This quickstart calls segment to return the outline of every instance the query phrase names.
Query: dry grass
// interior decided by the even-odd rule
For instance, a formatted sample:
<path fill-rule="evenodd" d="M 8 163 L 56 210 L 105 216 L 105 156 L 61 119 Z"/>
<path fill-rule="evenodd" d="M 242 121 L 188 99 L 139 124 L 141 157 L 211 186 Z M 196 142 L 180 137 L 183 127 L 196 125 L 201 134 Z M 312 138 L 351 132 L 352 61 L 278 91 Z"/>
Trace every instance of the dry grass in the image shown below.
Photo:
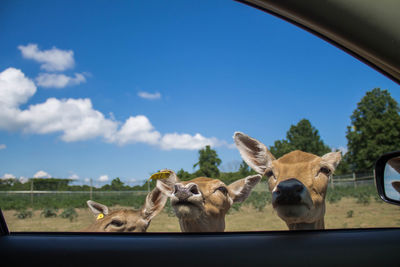
<path fill-rule="evenodd" d="M 357 203 L 355 198 L 344 198 L 340 202 L 332 204 L 327 203 L 327 209 L 325 219 L 327 229 L 345 228 L 392 227 L 400 227 L 400 207 L 380 202 L 373 201 L 368 205 L 364 205 Z M 78 231 L 85 228 L 95 220 L 94 216 L 90 213 L 88 209 L 76 209 L 78 214 L 77 220 L 73 222 L 60 217 L 52 218 L 44 218 L 40 216 L 40 211 L 34 211 L 32 218 L 24 219 L 17 219 L 14 210 L 4 211 L 4 215 L 10 231 Z M 249 231 L 272 230 L 287 230 L 285 223 L 277 217 L 269 204 L 263 211 L 259 212 L 250 206 L 243 206 L 239 211 L 228 214 L 226 220 L 226 231 Z M 163 212 L 154 218 L 148 230 L 150 232 L 179 232 L 180 230 L 178 221 L 176 217 L 169 217 L 167 213 Z"/>

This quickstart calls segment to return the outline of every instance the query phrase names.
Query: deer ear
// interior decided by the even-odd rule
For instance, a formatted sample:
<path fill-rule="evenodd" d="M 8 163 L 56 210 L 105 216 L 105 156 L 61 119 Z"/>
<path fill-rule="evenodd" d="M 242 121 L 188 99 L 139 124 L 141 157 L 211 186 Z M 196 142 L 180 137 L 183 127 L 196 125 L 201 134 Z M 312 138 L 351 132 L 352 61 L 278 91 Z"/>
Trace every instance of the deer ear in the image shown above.
<path fill-rule="evenodd" d="M 174 186 L 177 182 L 181 181 L 179 179 L 173 171 L 169 170 L 171 173 L 169 177 L 165 179 L 163 179 L 157 180 L 156 187 L 167 196 L 171 196 L 174 190 Z"/>
<path fill-rule="evenodd" d="M 107 215 L 109 214 L 109 210 L 107 206 L 96 202 L 88 199 L 87 204 L 89 208 L 93 213 L 96 217 L 97 216 L 102 213 L 102 214 Z"/>
<path fill-rule="evenodd" d="M 145 203 L 141 211 L 142 218 L 146 221 L 148 222 L 160 212 L 161 212 L 167 202 L 168 196 L 163 193 L 158 187 L 156 187 L 147 195 Z"/>
<path fill-rule="evenodd" d="M 263 176 L 267 168 L 271 166 L 273 160 L 276 158 L 270 153 L 265 145 L 257 140 L 252 138 L 245 134 L 240 132 L 235 132 L 233 137 L 236 145 L 244 161 L 254 170 Z"/>
<path fill-rule="evenodd" d="M 168 198 L 173 192 L 175 183 L 179 181 L 176 175 L 172 170 L 167 170 L 165 169 L 161 171 L 169 171 L 170 175 L 166 178 L 157 180 L 156 187 L 147 195 L 145 204 L 142 209 L 142 215 L 143 219 L 149 222 L 152 218 L 158 214 L 164 207 Z"/>
<path fill-rule="evenodd" d="M 250 194 L 252 190 L 258 183 L 261 179 L 261 175 L 252 175 L 234 182 L 232 183 L 228 186 L 229 190 L 229 194 L 231 197 L 234 203 L 238 202 L 242 202 L 246 199 L 247 199 Z"/>
<path fill-rule="evenodd" d="M 331 170 L 332 172 L 332 174 L 340 162 L 341 160 L 341 152 L 331 152 L 326 154 L 321 157 L 322 161 L 321 160 L 321 165 L 327 165 Z"/>

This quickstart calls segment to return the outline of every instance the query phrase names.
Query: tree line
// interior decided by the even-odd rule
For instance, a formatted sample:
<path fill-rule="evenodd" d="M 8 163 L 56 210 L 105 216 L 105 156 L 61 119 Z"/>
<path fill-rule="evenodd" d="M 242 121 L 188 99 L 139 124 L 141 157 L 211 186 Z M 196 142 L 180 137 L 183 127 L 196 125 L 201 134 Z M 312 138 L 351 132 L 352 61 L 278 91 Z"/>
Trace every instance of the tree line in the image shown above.
<path fill-rule="evenodd" d="M 400 107 L 387 90 L 382 90 L 377 87 L 365 94 L 350 117 L 351 122 L 346 131 L 347 145 L 348 152 L 343 155 L 342 160 L 335 172 L 336 175 L 351 173 L 371 172 L 377 159 L 381 154 L 392 151 L 400 150 Z M 300 150 L 321 156 L 333 150 L 324 143 L 317 130 L 308 119 L 302 119 L 295 125 L 291 125 L 284 139 L 275 141 L 269 149 L 276 159 L 293 150 Z M 221 172 L 218 168 L 222 162 L 216 151 L 208 145 L 198 151 L 198 161 L 192 166 L 199 169 L 190 173 L 182 169 L 177 171 L 178 177 L 182 180 L 188 180 L 201 176 L 217 178 L 228 184 L 238 179 L 254 173 L 243 160 L 238 170 L 234 172 Z M 90 185 L 69 185 L 73 181 L 69 179 L 35 179 L 33 184 L 34 190 L 85 191 L 91 190 Z M 92 190 L 103 191 L 116 191 L 133 190 L 144 191 L 155 186 L 155 181 L 141 185 L 131 186 L 127 185 L 117 177 L 108 184 Z M 0 184 L 0 190 L 31 190 L 31 183 L 22 183 L 15 179 L 1 179 Z"/>

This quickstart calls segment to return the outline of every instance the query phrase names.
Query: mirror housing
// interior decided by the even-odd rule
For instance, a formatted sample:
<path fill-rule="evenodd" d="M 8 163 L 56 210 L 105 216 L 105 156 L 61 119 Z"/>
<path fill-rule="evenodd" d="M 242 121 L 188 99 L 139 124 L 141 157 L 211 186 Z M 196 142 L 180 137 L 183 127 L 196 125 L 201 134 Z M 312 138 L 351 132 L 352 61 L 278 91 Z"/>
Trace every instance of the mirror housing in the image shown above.
<path fill-rule="evenodd" d="M 383 154 L 376 162 L 375 167 L 375 180 L 378 193 L 381 199 L 386 202 L 391 204 L 400 205 L 400 151 Z"/>

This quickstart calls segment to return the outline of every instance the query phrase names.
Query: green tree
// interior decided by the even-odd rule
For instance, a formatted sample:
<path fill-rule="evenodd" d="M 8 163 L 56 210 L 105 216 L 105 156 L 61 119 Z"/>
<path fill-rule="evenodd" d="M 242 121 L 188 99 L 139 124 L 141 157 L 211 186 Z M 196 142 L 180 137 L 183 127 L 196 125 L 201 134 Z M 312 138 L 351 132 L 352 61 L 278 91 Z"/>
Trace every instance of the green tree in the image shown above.
<path fill-rule="evenodd" d="M 215 150 L 211 149 L 209 145 L 208 145 L 203 149 L 199 150 L 199 161 L 195 164 L 193 166 L 194 168 L 198 166 L 199 166 L 199 170 L 195 173 L 197 177 L 198 176 L 204 176 L 209 177 L 218 178 L 220 173 L 219 172 L 218 166 L 221 164 L 221 160 L 218 156 Z"/>
<path fill-rule="evenodd" d="M 111 181 L 111 189 L 117 191 L 124 190 L 125 186 L 124 187 L 124 182 L 121 181 L 119 177 L 116 178 Z"/>
<path fill-rule="evenodd" d="M 245 177 L 250 175 L 252 172 L 248 165 L 245 161 L 242 160 L 242 163 L 240 164 L 238 172 L 240 175 L 241 176 Z"/>
<path fill-rule="evenodd" d="M 68 190 L 68 185 L 73 181 L 70 179 L 50 178 L 32 178 L 33 182 L 34 190 L 41 190 L 60 191 L 64 191 Z"/>
<path fill-rule="evenodd" d="M 192 177 L 192 175 L 188 172 L 184 171 L 182 167 L 177 173 L 177 177 L 182 181 L 190 180 Z"/>
<path fill-rule="evenodd" d="M 279 140 L 274 142 L 274 146 L 270 146 L 270 152 L 277 158 L 281 157 L 281 156 L 294 150 L 299 150 L 321 156 L 331 151 L 331 150 L 328 146 L 324 144 L 320 137 L 317 129 L 311 125 L 310 121 L 306 119 L 301 119 L 296 126 L 292 124 L 286 136 L 286 140 Z"/>
<path fill-rule="evenodd" d="M 400 117 L 399 113 L 400 109 L 398 103 L 393 99 L 388 91 L 375 88 L 364 95 L 351 116 L 351 125 L 347 127 L 347 131 L 346 135 L 348 142 L 348 159 L 354 172 L 372 171 L 375 162 L 381 154 L 400 149 Z"/>

